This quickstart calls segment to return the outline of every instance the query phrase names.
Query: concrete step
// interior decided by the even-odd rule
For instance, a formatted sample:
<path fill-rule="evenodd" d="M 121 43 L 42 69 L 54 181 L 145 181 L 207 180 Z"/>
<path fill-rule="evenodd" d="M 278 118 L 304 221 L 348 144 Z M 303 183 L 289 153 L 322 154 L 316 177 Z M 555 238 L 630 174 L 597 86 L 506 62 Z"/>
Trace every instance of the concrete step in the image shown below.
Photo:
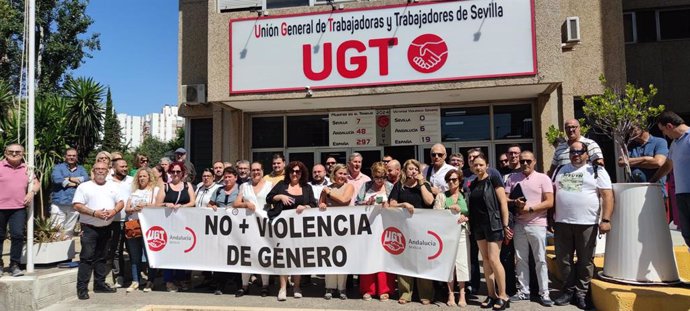
<path fill-rule="evenodd" d="M 674 250 L 679 276 L 686 284 L 677 286 L 638 286 L 609 282 L 596 278 L 597 273 L 603 269 L 604 257 L 595 257 L 595 277 L 592 281 L 592 300 L 597 310 L 615 310 L 624 311 L 643 310 L 666 311 L 690 311 L 690 285 L 686 282 L 690 282 L 690 253 L 686 246 L 675 246 Z M 561 283 L 562 279 L 556 265 L 554 246 L 547 246 L 547 264 L 552 280 Z"/>

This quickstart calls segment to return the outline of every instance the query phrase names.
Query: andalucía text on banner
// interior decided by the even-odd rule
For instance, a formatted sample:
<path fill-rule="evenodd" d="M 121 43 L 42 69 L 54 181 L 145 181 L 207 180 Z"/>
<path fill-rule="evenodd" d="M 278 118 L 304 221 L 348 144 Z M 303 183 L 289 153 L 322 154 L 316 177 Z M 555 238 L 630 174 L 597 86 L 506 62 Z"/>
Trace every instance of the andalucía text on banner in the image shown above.
<path fill-rule="evenodd" d="M 264 211 L 251 212 L 246 209 L 234 209 L 182 208 L 175 210 L 167 208 L 145 208 L 139 216 L 144 236 L 149 264 L 155 268 L 253 273 L 277 275 L 308 274 L 368 274 L 378 272 L 386 272 L 441 281 L 447 281 L 451 275 L 455 259 L 460 229 L 455 217 L 445 210 L 415 210 L 413 216 L 403 209 L 375 206 L 359 207 L 332 207 L 325 211 L 313 208 L 298 214 L 293 210 L 285 210 L 275 219 L 269 221 Z"/>

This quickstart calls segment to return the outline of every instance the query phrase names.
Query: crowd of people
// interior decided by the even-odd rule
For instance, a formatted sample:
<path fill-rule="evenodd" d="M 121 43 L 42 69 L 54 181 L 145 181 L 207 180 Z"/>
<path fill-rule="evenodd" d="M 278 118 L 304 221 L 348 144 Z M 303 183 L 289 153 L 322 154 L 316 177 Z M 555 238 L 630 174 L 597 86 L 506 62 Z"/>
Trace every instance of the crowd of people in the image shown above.
<path fill-rule="evenodd" d="M 579 121 L 572 119 L 564 123 L 567 139 L 557 146 L 549 169 L 545 174 L 536 170 L 540 166 L 534 153 L 512 144 L 499 158 L 498 168 L 490 168 L 488 157 L 478 148 L 470 149 L 465 156 L 459 153 L 447 155 L 444 144 L 434 144 L 430 150 L 431 164 L 425 165 L 414 159 L 399 160 L 387 155 L 371 166 L 371 177 L 362 172 L 363 155 L 354 152 L 344 164 L 331 157 L 309 169 L 300 161 L 286 162 L 282 154 L 274 154 L 271 172 L 265 174 L 262 163 L 242 160 L 231 163 L 217 161 L 201 172 L 201 183 L 193 184 L 197 170 L 187 159 L 183 147 L 175 151 L 175 161 L 162 157 L 154 167 L 146 155 L 137 155 L 132 171 L 120 153 L 99 152 L 90 173 L 78 164 L 77 151 L 71 148 L 65 151 L 65 162 L 55 166 L 52 174 L 51 219 L 69 239 L 73 237 L 76 223 L 80 223 L 81 250 L 76 293 L 79 299 L 89 299 L 87 285 L 94 276 L 93 292 L 110 293 L 125 285 L 124 252 L 128 253 L 132 281 L 126 291 L 152 291 L 154 277 L 161 274 L 167 291 L 174 292 L 188 288 L 189 271 L 148 269 L 145 263 L 145 244 L 142 236 L 125 236 L 126 222 L 138 219 L 138 213 L 147 207 L 163 206 L 174 209 L 188 207 L 265 209 L 269 218 L 275 218 L 284 210 L 294 209 L 298 215 L 307 208 L 332 209 L 344 206 L 367 205 L 404 209 L 413 217 L 416 209 L 447 210 L 461 228 L 452 274 L 447 283 L 382 272 L 358 276 L 360 296 L 365 300 L 389 300 L 395 295 L 399 304 L 411 303 L 415 290 L 422 305 L 432 304 L 440 291 L 449 306 L 467 306 L 467 294 L 476 295 L 480 287 L 479 259 L 481 253 L 487 296 L 480 307 L 503 311 L 513 303 L 532 300 L 545 306 L 573 304 L 585 310 L 590 304 L 587 294 L 594 269 L 593 257 L 598 235 L 610 232 L 614 201 L 609 174 L 603 166 L 605 158 L 597 142 L 581 136 Z M 664 177 L 674 168 L 675 196 L 684 240 L 690 246 L 690 170 L 679 165 L 689 162 L 690 130 L 678 115 L 667 110 L 658 117 L 656 124 L 666 137 L 674 139 L 669 152 L 665 139 L 651 136 L 646 129 L 636 128 L 631 134 L 638 138 L 629 148 L 633 177 L 640 182 L 665 182 Z M 26 213 L 24 208 L 38 190 L 38 182 L 26 175 L 22 145 L 12 144 L 5 148 L 5 159 L 0 162 L 0 239 L 4 239 L 8 223 L 12 239 L 9 272 L 15 276 L 24 274 L 19 267 Z M 216 294 L 223 294 L 229 281 L 236 282 L 236 297 L 247 295 L 251 283 L 261 284 L 261 296 L 268 296 L 269 275 L 260 275 L 205 272 Z M 551 300 L 546 259 L 547 236 L 552 233 L 554 238 L 557 265 L 564 282 L 559 296 Z M 348 275 L 325 275 L 324 299 L 347 299 Z M 290 283 L 294 299 L 302 297 L 301 275 L 280 275 L 278 279 L 278 301 L 286 301 Z M 109 272 L 116 278 L 112 287 L 105 282 Z"/>

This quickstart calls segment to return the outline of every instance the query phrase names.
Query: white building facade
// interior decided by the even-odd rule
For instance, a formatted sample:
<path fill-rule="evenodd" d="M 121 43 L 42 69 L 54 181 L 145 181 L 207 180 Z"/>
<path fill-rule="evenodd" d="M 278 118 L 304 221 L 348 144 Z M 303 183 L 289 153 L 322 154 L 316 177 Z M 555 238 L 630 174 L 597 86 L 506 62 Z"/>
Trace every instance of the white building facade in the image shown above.
<path fill-rule="evenodd" d="M 168 142 L 176 137 L 177 129 L 184 127 L 184 118 L 177 116 L 178 108 L 175 106 L 164 105 L 161 113 L 153 113 L 143 116 L 133 116 L 121 113 L 117 115 L 118 120 L 122 129 L 122 143 L 127 144 L 132 149 L 139 147 L 146 136 L 150 135 L 164 142 Z"/>

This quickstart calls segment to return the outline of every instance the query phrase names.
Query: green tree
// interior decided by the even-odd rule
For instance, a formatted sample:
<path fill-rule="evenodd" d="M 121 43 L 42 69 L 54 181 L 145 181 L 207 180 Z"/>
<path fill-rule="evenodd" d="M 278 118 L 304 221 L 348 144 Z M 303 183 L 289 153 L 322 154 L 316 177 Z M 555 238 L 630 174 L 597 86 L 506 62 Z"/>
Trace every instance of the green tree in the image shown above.
<path fill-rule="evenodd" d="M 76 148 L 81 155 L 88 155 L 100 140 L 100 135 L 103 128 L 103 119 L 104 109 L 101 102 L 105 89 L 100 83 L 96 82 L 91 78 L 80 78 L 74 79 L 69 79 L 65 84 L 65 92 L 66 96 L 70 101 L 67 124 L 69 129 L 77 134 L 76 138 L 72 141 L 71 145 Z"/>
<path fill-rule="evenodd" d="M 630 182 L 631 178 L 630 165 L 628 159 L 628 145 L 637 137 L 631 134 L 634 128 L 648 129 L 652 119 L 660 114 L 664 109 L 664 105 L 656 106 L 651 102 L 657 93 L 657 88 L 650 84 L 647 92 L 644 88 L 639 88 L 628 82 L 623 90 L 611 88 L 602 74 L 599 79 L 604 88 L 604 94 L 589 97 L 584 99 L 583 111 L 595 132 L 605 135 L 613 140 L 615 145 L 625 162 L 625 179 Z"/>
<path fill-rule="evenodd" d="M 168 149 L 169 151 L 173 151 L 179 148 L 180 148 L 184 147 L 185 137 L 185 133 L 184 128 L 178 128 L 176 132 L 176 137 L 172 140 L 168 142 Z"/>
<path fill-rule="evenodd" d="M 37 71 L 36 78 L 39 90 L 45 90 L 53 92 L 59 91 L 62 84 L 68 80 L 70 71 L 79 68 L 86 58 L 92 58 L 91 51 L 100 50 L 100 42 L 98 33 L 87 34 L 89 27 L 94 23 L 93 19 L 86 14 L 87 0 L 36 0 L 36 53 Z M 25 39 L 23 32 L 23 14 L 25 1 L 15 0 L 0 0 L 0 64 L 0 79 L 8 80 L 16 94 L 18 91 L 21 68 L 23 43 Z"/>
<path fill-rule="evenodd" d="M 105 114 L 103 126 L 103 138 L 101 146 L 101 150 L 112 151 L 123 151 L 123 146 L 121 141 L 122 133 L 121 135 L 122 129 L 116 116 L 113 106 L 110 87 L 108 88 L 106 97 L 106 101 Z"/>

